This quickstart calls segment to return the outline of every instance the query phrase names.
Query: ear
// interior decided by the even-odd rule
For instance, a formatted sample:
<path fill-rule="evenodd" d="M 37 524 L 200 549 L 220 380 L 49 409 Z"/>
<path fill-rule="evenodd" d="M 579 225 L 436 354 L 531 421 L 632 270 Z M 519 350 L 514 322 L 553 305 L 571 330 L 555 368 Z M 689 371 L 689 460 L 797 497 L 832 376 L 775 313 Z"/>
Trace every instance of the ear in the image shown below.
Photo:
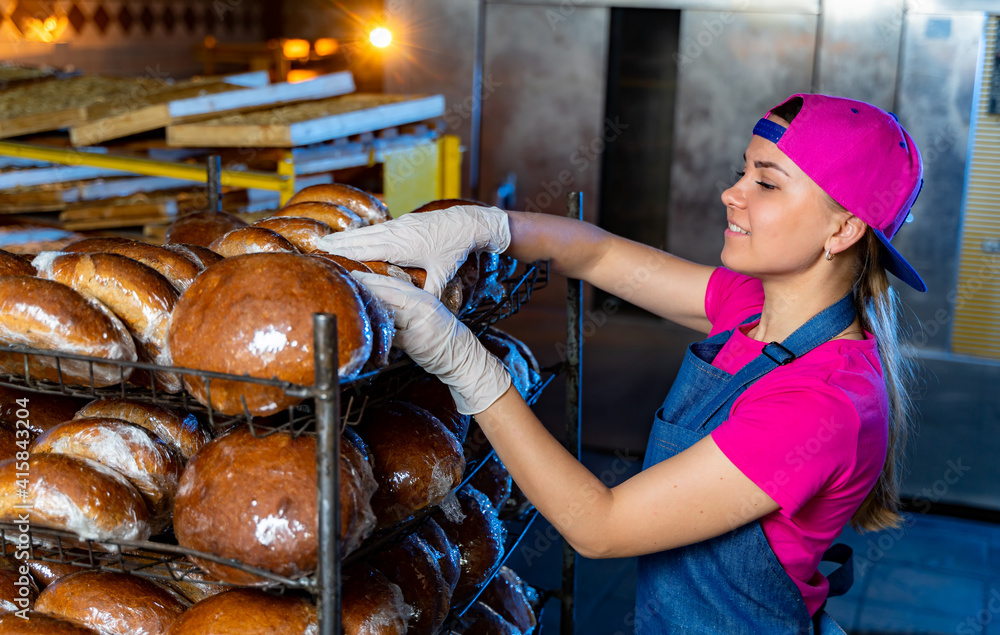
<path fill-rule="evenodd" d="M 846 213 L 837 230 L 828 240 L 825 247 L 830 250 L 832 254 L 838 254 L 848 249 L 859 241 L 865 234 L 868 227 L 866 223 L 850 213 Z"/>

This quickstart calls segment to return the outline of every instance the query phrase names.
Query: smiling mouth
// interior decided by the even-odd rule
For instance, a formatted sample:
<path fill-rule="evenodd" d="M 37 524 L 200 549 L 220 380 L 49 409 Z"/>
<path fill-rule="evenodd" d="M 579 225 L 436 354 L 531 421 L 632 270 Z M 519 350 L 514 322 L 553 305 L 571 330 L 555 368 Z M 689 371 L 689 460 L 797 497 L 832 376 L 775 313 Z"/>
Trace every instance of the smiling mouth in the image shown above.
<path fill-rule="evenodd" d="M 728 228 L 732 231 L 746 235 L 750 235 L 750 232 L 743 229 L 733 223 L 729 222 Z"/>

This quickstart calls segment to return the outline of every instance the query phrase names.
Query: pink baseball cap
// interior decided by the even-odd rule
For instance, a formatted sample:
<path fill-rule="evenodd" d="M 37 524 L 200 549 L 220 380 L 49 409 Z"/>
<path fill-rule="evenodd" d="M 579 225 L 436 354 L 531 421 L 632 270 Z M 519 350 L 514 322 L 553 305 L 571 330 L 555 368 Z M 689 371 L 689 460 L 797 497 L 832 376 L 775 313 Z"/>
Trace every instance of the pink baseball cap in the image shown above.
<path fill-rule="evenodd" d="M 840 205 L 870 226 L 883 245 L 881 261 L 886 270 L 918 291 L 927 291 L 926 283 L 889 242 L 907 218 L 923 184 L 921 155 L 916 145 L 893 114 L 861 101 L 815 94 L 795 94 L 781 105 L 796 99 L 801 100 L 801 108 L 787 129 L 762 117 L 755 126 L 752 133 L 772 142 Z"/>

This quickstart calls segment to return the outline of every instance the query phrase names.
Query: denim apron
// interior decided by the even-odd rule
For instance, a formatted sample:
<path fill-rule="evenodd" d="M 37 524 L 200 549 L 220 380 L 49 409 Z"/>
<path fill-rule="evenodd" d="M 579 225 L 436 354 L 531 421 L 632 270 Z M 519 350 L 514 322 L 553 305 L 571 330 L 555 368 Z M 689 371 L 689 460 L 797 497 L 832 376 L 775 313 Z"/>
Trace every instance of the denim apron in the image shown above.
<path fill-rule="evenodd" d="M 735 635 L 739 634 L 844 633 L 821 609 L 812 620 L 798 588 L 783 568 L 767 541 L 758 520 L 716 537 L 696 544 L 639 557 L 635 623 L 637 635 L 686 633 Z M 805 323 L 780 344 L 773 342 L 762 347 L 762 353 L 733 375 L 710 364 L 731 335 L 731 330 L 690 345 L 676 379 L 661 408 L 657 411 L 644 461 L 643 470 L 675 455 L 697 442 L 728 418 L 734 400 L 758 379 L 780 365 L 790 363 L 849 327 L 855 318 L 853 299 L 849 294 Z M 843 567 L 829 576 L 831 596 L 841 594 L 850 586 L 853 570 L 843 564 L 850 561 L 850 548 L 836 544 L 823 558 L 839 561 Z M 758 314 L 743 322 L 747 324 L 759 319 Z"/>

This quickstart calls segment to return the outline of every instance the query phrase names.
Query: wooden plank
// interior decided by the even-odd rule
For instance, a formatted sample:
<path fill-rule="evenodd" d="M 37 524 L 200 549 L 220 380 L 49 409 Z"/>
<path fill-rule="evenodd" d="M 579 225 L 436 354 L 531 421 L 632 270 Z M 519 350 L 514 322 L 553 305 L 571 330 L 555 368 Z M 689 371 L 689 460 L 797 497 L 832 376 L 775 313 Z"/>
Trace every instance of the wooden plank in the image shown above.
<path fill-rule="evenodd" d="M 172 125 L 167 128 L 167 142 L 171 147 L 291 147 L 321 142 L 438 117 L 444 114 L 444 97 L 440 95 L 425 97 L 373 94 L 355 94 L 340 97 L 242 114 L 216 118 L 196 123 Z"/>
<path fill-rule="evenodd" d="M 86 166 L 55 166 L 51 167 L 19 170 L 0 171 L 0 190 L 5 189 L 71 181 L 92 179 L 111 176 L 122 176 L 128 174 L 122 171 Z"/>
<path fill-rule="evenodd" d="M 88 109 L 88 121 L 72 126 L 70 136 L 73 144 L 82 146 L 165 127 L 171 124 L 198 120 L 215 114 L 305 100 L 327 98 L 352 92 L 355 88 L 351 72 L 340 72 L 318 77 L 310 81 L 293 84 L 282 83 L 250 88 L 223 83 L 187 87 L 181 90 L 159 94 L 131 108 L 110 108 L 104 105 Z"/>

